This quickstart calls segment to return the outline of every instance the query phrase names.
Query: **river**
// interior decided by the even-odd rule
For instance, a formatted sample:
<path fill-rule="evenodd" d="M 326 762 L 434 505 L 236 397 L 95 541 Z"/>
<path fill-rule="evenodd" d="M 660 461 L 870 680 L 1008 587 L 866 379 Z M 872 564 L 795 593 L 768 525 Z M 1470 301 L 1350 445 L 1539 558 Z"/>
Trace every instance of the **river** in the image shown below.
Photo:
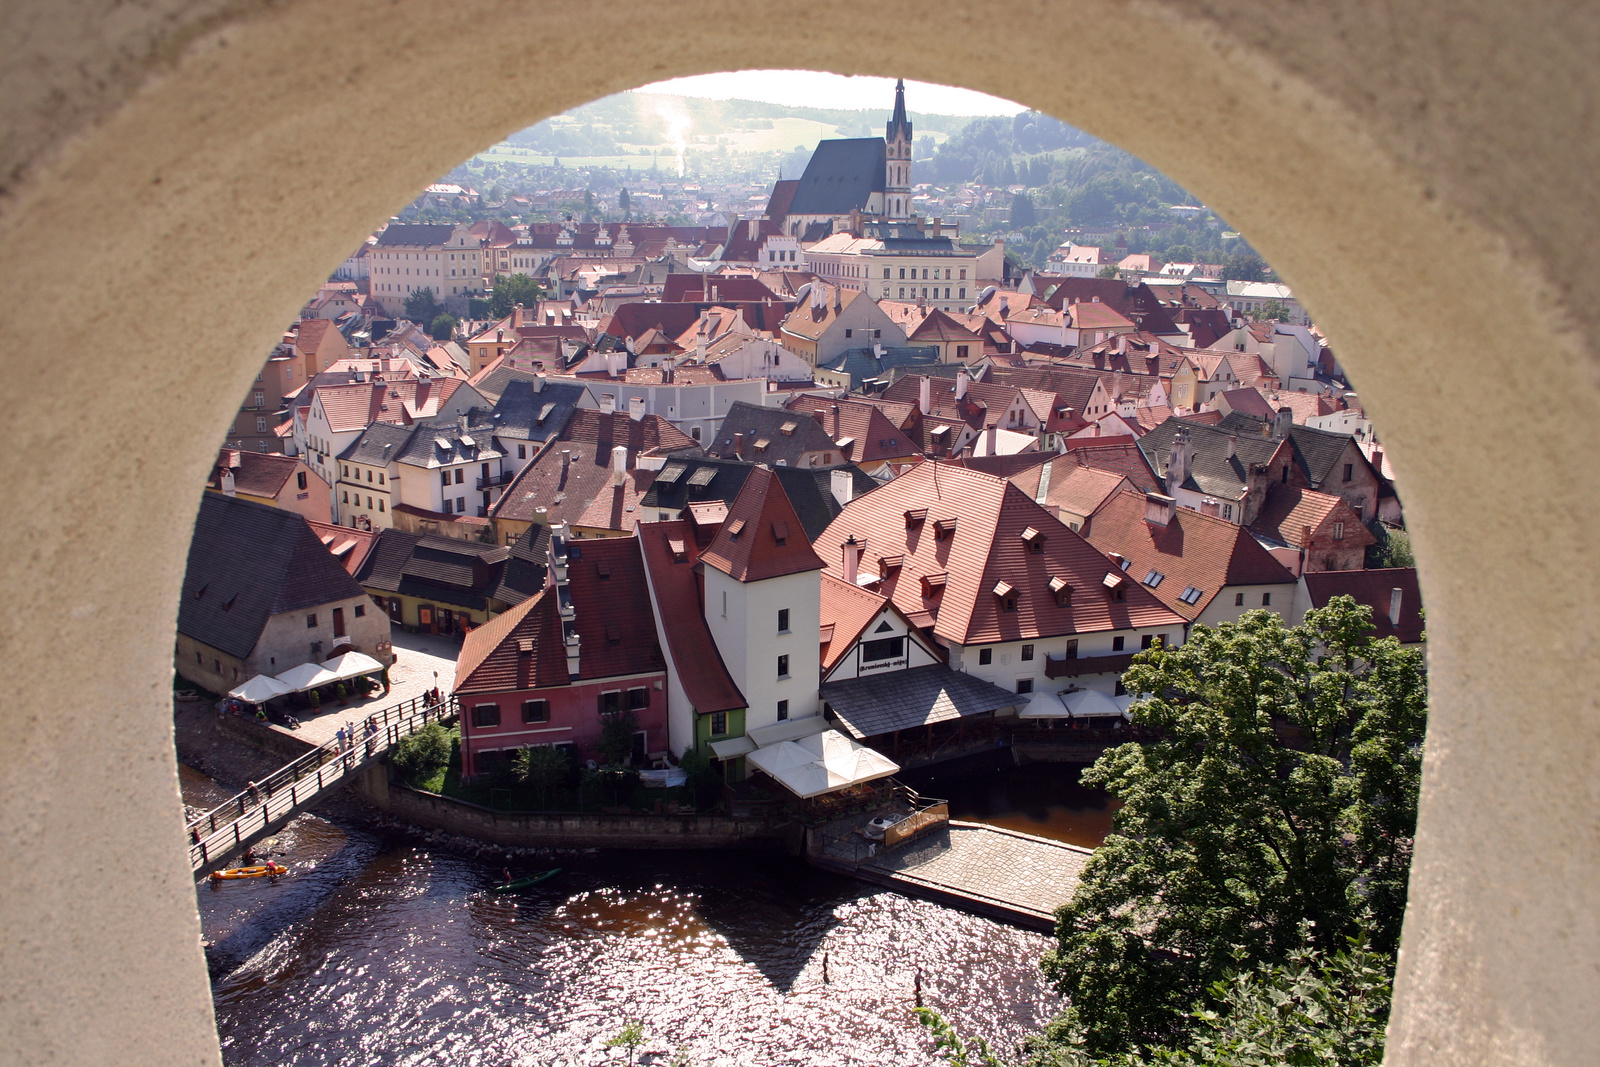
<path fill-rule="evenodd" d="M 622 1061 L 602 1047 L 630 1019 L 641 1022 L 656 1064 L 679 1054 L 692 1065 L 923 1065 L 932 1062 L 931 1044 L 910 1016 L 917 970 L 925 999 L 968 1033 L 982 1034 L 1005 1050 L 1049 1018 L 1057 1002 L 1036 968 L 1049 938 L 816 871 L 790 858 L 758 853 L 593 853 L 555 857 L 564 874 L 516 897 L 487 895 L 506 863 L 500 856 L 468 857 L 406 837 L 338 827 L 309 814 L 298 818 L 274 841 L 274 852 L 294 873 L 278 882 L 236 882 L 197 890 L 202 923 L 215 967 L 214 1002 L 226 1064 L 570 1065 Z M 224 793 L 201 774 L 184 768 L 185 800 L 203 807 Z M 517 877 L 547 865 L 524 862 L 512 865 Z"/>

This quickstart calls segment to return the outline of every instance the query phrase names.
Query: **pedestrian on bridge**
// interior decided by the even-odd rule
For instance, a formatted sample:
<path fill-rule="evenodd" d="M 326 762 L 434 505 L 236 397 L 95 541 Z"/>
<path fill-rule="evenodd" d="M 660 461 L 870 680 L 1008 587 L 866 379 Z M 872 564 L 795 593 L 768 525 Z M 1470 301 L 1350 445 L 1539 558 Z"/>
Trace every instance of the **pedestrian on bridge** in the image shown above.
<path fill-rule="evenodd" d="M 336 732 L 336 738 L 338 749 L 341 753 L 345 751 L 347 747 L 347 735 L 345 726 L 341 725 Z"/>
<path fill-rule="evenodd" d="M 374 752 L 376 737 L 378 733 L 378 727 L 375 716 L 369 716 L 366 720 L 365 726 L 366 744 L 366 755 L 370 757 Z"/>

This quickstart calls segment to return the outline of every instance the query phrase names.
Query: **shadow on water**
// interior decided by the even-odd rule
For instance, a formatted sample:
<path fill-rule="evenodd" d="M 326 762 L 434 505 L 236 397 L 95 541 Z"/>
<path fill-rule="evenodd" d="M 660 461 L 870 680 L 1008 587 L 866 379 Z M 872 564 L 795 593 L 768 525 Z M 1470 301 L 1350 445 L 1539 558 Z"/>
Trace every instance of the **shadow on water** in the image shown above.
<path fill-rule="evenodd" d="M 1008 752 L 999 752 L 914 770 L 900 776 L 920 792 L 949 800 L 952 819 L 984 823 L 1086 847 L 1098 847 L 1110 831 L 1118 803 L 1102 791 L 1079 784 L 1083 765 L 1037 762 L 1015 767 Z"/>

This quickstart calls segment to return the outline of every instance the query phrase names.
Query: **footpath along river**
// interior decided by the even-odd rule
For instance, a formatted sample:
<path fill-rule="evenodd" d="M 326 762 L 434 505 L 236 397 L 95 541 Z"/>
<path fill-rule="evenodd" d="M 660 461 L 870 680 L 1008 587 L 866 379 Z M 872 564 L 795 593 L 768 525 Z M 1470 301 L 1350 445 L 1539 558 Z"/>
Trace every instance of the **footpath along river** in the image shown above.
<path fill-rule="evenodd" d="M 676 1052 L 700 1067 L 758 1065 L 916 1067 L 932 1062 L 932 1045 L 911 1017 L 914 978 L 920 968 L 924 999 L 968 1033 L 983 1034 L 1006 1050 L 1049 1018 L 1057 1002 L 1036 968 L 1049 938 L 810 869 L 793 859 L 763 854 L 593 853 L 511 863 L 515 876 L 558 864 L 565 874 L 519 896 L 488 895 L 506 863 L 501 855 L 467 856 L 407 836 L 346 827 L 304 814 L 275 839 L 274 853 L 293 870 L 284 880 L 198 887 L 198 903 L 214 969 L 214 1001 L 226 1064 L 587 1065 L 623 1060 L 602 1047 L 630 1019 L 642 1023 L 653 1063 L 665 1065 Z M 973 812 L 1039 834 L 1057 820 L 1031 780 L 1025 789 L 1032 811 Z M 184 798 L 200 808 L 225 797 L 226 791 L 200 773 L 183 767 Z"/>

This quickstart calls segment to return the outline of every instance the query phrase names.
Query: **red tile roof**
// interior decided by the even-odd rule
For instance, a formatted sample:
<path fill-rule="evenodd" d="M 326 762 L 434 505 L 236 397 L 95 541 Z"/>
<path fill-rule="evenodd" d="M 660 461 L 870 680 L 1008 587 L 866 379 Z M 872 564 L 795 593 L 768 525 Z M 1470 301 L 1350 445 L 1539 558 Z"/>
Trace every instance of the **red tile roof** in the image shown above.
<path fill-rule="evenodd" d="M 830 558 L 851 535 L 867 543 L 861 566 L 870 574 L 883 556 L 903 556 L 902 564 L 879 584 L 878 591 L 890 597 L 905 614 L 931 611 L 936 635 L 962 645 L 1179 623 L 1183 620 L 1142 587 L 1129 588 L 1124 602 L 1106 596 L 1100 582 L 1116 568 L 1101 553 L 1006 480 L 930 460 L 847 506 L 817 541 Z M 1019 590 L 1017 611 L 1005 611 L 992 591 L 1002 580 Z M 1059 605 L 1049 586 L 1054 577 L 1066 582 L 1074 590 L 1069 604 Z M 1021 536 L 1029 526 L 1045 533 L 1043 551 L 1034 554 Z M 834 558 L 828 565 L 829 573 L 842 574 L 842 559 Z M 908 520 L 906 512 L 927 509 L 924 521 Z M 941 538 L 935 534 L 953 523 L 956 529 Z"/>
<path fill-rule="evenodd" d="M 821 668 L 825 674 L 853 645 L 864 629 L 888 602 L 888 598 L 850 584 L 831 574 L 823 573 L 821 585 Z"/>
<path fill-rule="evenodd" d="M 1107 553 L 1116 552 L 1132 562 L 1126 572 L 1131 580 L 1142 584 L 1171 609 L 1191 620 L 1200 615 L 1225 585 L 1295 584 L 1295 578 L 1244 528 L 1227 521 L 1176 507 L 1165 527 L 1146 521 L 1147 498 L 1144 493 L 1125 491 L 1108 500 L 1085 524 L 1083 533 L 1094 546 Z M 1153 571 L 1165 576 L 1152 588 L 1145 579 Z M 1183 595 L 1191 589 L 1200 591 L 1192 604 Z"/>
<path fill-rule="evenodd" d="M 1396 637 L 1404 644 L 1418 643 L 1424 639 L 1422 604 L 1416 570 L 1412 568 L 1389 568 L 1306 573 L 1304 577 L 1313 608 L 1323 608 L 1334 596 L 1348 595 L 1373 609 L 1374 637 Z M 1402 591 L 1398 625 L 1391 624 L 1390 613 L 1394 589 Z"/>
<path fill-rule="evenodd" d="M 378 540 L 379 534 L 375 531 L 365 531 L 309 520 L 308 524 L 316 536 L 341 563 L 349 574 L 357 574 Z"/>
<path fill-rule="evenodd" d="M 701 556 L 705 562 L 741 582 L 752 582 L 824 568 L 824 563 L 813 550 L 797 514 L 778 480 L 769 469 L 758 465 L 747 477 L 717 534 Z"/>
<path fill-rule="evenodd" d="M 695 573 L 699 551 L 693 526 L 686 520 L 639 523 L 636 533 L 663 623 L 667 646 L 681 683 L 694 711 L 701 714 L 745 708 L 748 704 L 728 672 L 705 621 L 698 580 Z M 676 548 L 681 546 L 683 558 L 678 560 Z"/>
<path fill-rule="evenodd" d="M 1304 488 L 1280 484 L 1272 484 L 1268 487 L 1266 500 L 1250 528 L 1256 532 L 1295 547 L 1302 546 L 1306 526 L 1311 529 L 1314 537 L 1328 524 L 1338 522 L 1345 524 L 1341 548 L 1363 548 L 1377 541 L 1350 506 L 1340 497 Z"/>
<path fill-rule="evenodd" d="M 220 489 L 221 472 L 226 465 L 233 472 L 236 493 L 271 499 L 275 499 L 301 462 L 296 458 L 280 454 L 255 452 L 247 450 L 223 448 L 219 453 L 217 463 L 213 468 L 206 484 L 209 489 Z"/>
<path fill-rule="evenodd" d="M 468 634 L 458 659 L 456 693 L 534 689 L 605 678 L 652 673 L 666 668 L 651 612 L 639 608 L 649 601 L 639 544 L 630 538 L 569 541 L 569 583 L 576 627 L 580 638 L 579 675 L 569 680 L 558 605 L 552 590 L 544 590 Z M 531 653 L 524 657 L 519 646 L 523 640 L 531 641 Z"/>
<path fill-rule="evenodd" d="M 1140 491 L 1160 490 L 1159 480 L 1132 437 L 1116 436 L 1112 437 L 1068 438 L 1062 443 L 1069 453 L 1078 457 L 1086 466 L 1123 475 Z"/>

